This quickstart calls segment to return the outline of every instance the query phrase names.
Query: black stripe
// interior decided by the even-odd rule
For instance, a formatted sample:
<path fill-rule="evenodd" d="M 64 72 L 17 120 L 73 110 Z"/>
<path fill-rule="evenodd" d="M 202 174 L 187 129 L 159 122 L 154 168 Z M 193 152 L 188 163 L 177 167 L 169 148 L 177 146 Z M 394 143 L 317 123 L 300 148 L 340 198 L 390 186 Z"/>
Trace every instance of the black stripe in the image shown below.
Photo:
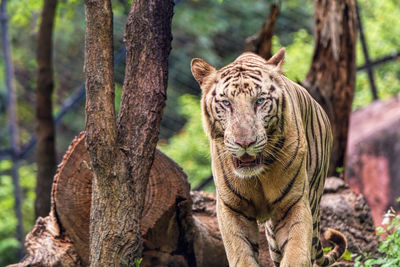
<path fill-rule="evenodd" d="M 302 168 L 304 159 L 304 157 L 303 157 L 300 164 L 298 169 L 296 173 L 293 177 L 285 187 L 282 193 L 276 200 L 272 202 L 272 205 L 274 205 L 276 204 L 284 198 L 288 193 L 291 189 Z"/>
<path fill-rule="evenodd" d="M 275 266 L 275 267 L 279 267 L 280 266 L 280 262 L 273 261 L 273 262 Z"/>
<path fill-rule="evenodd" d="M 300 144 L 300 138 L 299 140 L 300 134 L 298 122 L 297 115 L 295 108 L 294 102 L 292 97 L 290 93 L 288 94 L 292 105 L 293 117 L 295 121 L 296 130 L 297 134 L 296 136 L 298 137 L 297 140 L 297 145 L 295 151 L 295 152 L 292 156 L 288 163 L 285 165 L 284 170 L 287 170 L 293 162 L 295 158 L 297 155 Z"/>
<path fill-rule="evenodd" d="M 322 247 L 320 240 L 318 239 L 319 242 L 317 244 L 317 249 L 316 247 L 317 252 L 320 251 L 321 251 Z"/>
<path fill-rule="evenodd" d="M 221 79 L 225 78 L 226 76 L 231 74 L 233 71 L 230 67 L 229 69 L 224 70 L 221 74 Z M 232 77 L 231 75 L 230 77 Z"/>
<path fill-rule="evenodd" d="M 312 240 L 312 246 L 314 246 L 318 243 L 316 242 L 319 242 L 319 238 L 317 237 L 313 237 Z"/>
<path fill-rule="evenodd" d="M 297 144 L 295 150 L 287 164 L 284 166 L 284 170 L 286 170 L 290 167 L 294 160 L 297 156 L 300 145 L 300 139 L 298 136 L 297 140 Z"/>
<path fill-rule="evenodd" d="M 323 140 L 322 133 L 322 127 L 320 119 L 322 119 L 321 109 L 320 111 L 320 109 L 316 109 L 319 111 L 319 116 L 317 118 L 317 124 L 319 128 L 320 134 L 319 138 L 320 150 L 321 155 L 323 155 L 324 151 L 323 150 L 322 144 Z M 321 159 L 320 168 L 322 168 L 322 157 Z"/>
<path fill-rule="evenodd" d="M 219 102 L 218 105 L 219 103 L 219 108 L 220 106 L 223 110 L 227 111 L 230 109 L 223 104 Z M 217 111 L 217 107 L 216 109 L 217 113 L 219 113 L 219 111 Z"/>
<path fill-rule="evenodd" d="M 320 171 L 320 162 L 319 155 L 320 157 L 320 151 L 321 153 L 323 152 L 318 149 L 319 148 L 318 143 L 322 142 L 322 138 L 320 141 L 314 134 L 314 126 L 313 124 L 312 127 L 314 137 L 315 157 L 314 159 L 316 163 L 315 162 L 315 167 L 313 176 L 310 182 L 310 189 L 313 188 L 315 188 L 314 185 L 318 176 L 318 172 Z M 316 117 L 317 122 L 318 120 L 318 114 L 317 114 L 315 109 L 314 108 L 314 113 Z M 321 128 L 319 128 L 320 133 L 321 135 Z M 316 124 L 314 125 L 316 126 L 318 125 Z"/>
<path fill-rule="evenodd" d="M 260 71 L 261 69 L 260 65 L 255 64 L 251 64 L 248 62 L 242 62 L 244 63 L 243 65 L 248 68 L 252 68 L 247 71 Z M 257 60 L 258 61 L 261 63 L 261 61 Z"/>
<path fill-rule="evenodd" d="M 283 216 L 279 219 L 278 223 L 284 220 L 290 211 L 293 207 L 294 206 L 300 201 L 304 194 L 305 185 L 304 183 L 302 193 L 288 208 L 285 212 Z"/>
<path fill-rule="evenodd" d="M 249 74 L 247 74 L 249 77 L 260 82 L 262 82 L 262 81 L 259 77 Z"/>
<path fill-rule="evenodd" d="M 297 225 L 301 223 L 300 221 L 296 221 L 296 222 L 290 225 L 289 230 L 289 234 L 291 232 L 292 228 L 296 225 Z"/>
<path fill-rule="evenodd" d="M 254 204 L 249 200 L 241 195 L 232 185 L 227 177 L 225 169 L 223 164 L 222 161 L 221 157 L 219 157 L 219 163 L 220 163 L 223 174 L 223 176 L 225 183 L 229 190 L 233 193 L 240 199 L 247 202 L 250 205 L 254 206 Z M 220 151 L 217 145 L 216 147 L 218 156 L 219 154 L 220 156 Z"/>
<path fill-rule="evenodd" d="M 274 232 L 273 233 L 272 229 L 270 229 L 266 226 L 265 228 L 267 232 L 267 233 L 271 238 L 275 240 L 276 238 Z"/>
<path fill-rule="evenodd" d="M 269 165 L 276 161 L 279 150 L 281 150 L 283 147 L 285 142 L 285 138 L 283 135 L 273 146 L 271 153 L 266 157 L 264 158 L 263 163 L 265 165 Z"/>
<path fill-rule="evenodd" d="M 289 238 L 285 240 L 281 246 L 280 249 L 282 252 L 283 253 L 285 253 L 285 248 L 288 243 L 291 239 L 292 238 Z"/>
<path fill-rule="evenodd" d="M 283 96 L 282 98 L 281 113 L 283 114 L 286 108 L 286 97 Z M 281 131 L 283 131 L 283 127 L 282 125 Z"/>
<path fill-rule="evenodd" d="M 317 261 L 324 256 L 323 250 L 320 250 L 317 256 L 316 257 Z"/>
<path fill-rule="evenodd" d="M 280 224 L 281 222 L 281 221 L 277 224 L 279 224 L 281 225 L 275 229 L 275 233 L 277 233 L 282 229 L 284 229 L 282 228 L 286 225 L 286 221 L 282 224 Z"/>
<path fill-rule="evenodd" d="M 311 213 L 314 214 L 315 214 L 316 209 L 318 205 L 318 202 L 316 198 L 315 198 L 317 195 L 317 191 L 313 196 L 313 201 L 311 207 Z"/>
<path fill-rule="evenodd" d="M 210 120 L 211 120 L 211 116 L 210 116 L 208 108 L 204 100 L 203 103 L 203 109 L 205 112 L 206 117 Z"/>
<path fill-rule="evenodd" d="M 223 83 L 227 83 L 228 81 L 232 79 L 232 76 L 227 76 L 223 82 Z"/>
<path fill-rule="evenodd" d="M 259 248 L 259 244 L 251 241 L 247 236 L 243 236 L 238 234 L 235 234 L 233 235 L 239 238 L 245 242 L 250 248 L 251 246 L 252 251 L 258 253 Z"/>
<path fill-rule="evenodd" d="M 278 249 L 274 247 L 270 244 L 269 245 L 269 249 L 276 254 L 281 255 L 282 255 L 281 251 Z"/>
<path fill-rule="evenodd" d="M 243 217 L 252 222 L 256 222 L 256 218 L 249 216 L 248 216 L 241 211 L 233 207 L 227 203 L 223 200 L 221 199 L 224 205 L 234 212 L 238 214 Z"/>
<path fill-rule="evenodd" d="M 310 145 L 309 133 L 310 132 L 306 131 L 305 135 L 306 137 L 308 151 L 307 149 L 307 171 L 309 172 L 312 165 L 311 154 L 312 156 L 312 147 Z M 308 126 L 307 127 L 308 129 Z"/>

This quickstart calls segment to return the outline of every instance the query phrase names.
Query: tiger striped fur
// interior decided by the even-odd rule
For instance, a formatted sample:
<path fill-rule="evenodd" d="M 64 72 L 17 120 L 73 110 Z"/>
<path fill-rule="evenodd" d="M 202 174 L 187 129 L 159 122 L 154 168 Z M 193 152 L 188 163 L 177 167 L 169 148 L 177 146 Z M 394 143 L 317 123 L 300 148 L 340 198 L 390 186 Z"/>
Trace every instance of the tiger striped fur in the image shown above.
<path fill-rule="evenodd" d="M 264 223 L 270 250 L 270 255 L 276 266 L 286 267 L 311 266 L 315 262 L 321 266 L 327 266 L 335 262 L 343 253 L 347 246 L 347 241 L 341 233 L 329 228 L 325 234 L 327 240 L 334 242 L 335 247 L 328 255 L 324 255 L 319 236 L 320 228 L 319 206 L 327 173 L 332 139 L 330 124 L 326 114 L 303 87 L 291 81 L 283 75 L 281 69 L 286 51 L 282 49 L 268 61 L 252 53 L 244 53 L 232 63 L 218 70 L 201 59 L 193 59 L 191 64 L 192 72 L 202 89 L 202 116 L 204 129 L 209 138 L 211 147 L 212 168 L 217 194 L 217 214 L 219 226 L 230 266 L 259 266 L 258 255 L 258 223 Z"/>

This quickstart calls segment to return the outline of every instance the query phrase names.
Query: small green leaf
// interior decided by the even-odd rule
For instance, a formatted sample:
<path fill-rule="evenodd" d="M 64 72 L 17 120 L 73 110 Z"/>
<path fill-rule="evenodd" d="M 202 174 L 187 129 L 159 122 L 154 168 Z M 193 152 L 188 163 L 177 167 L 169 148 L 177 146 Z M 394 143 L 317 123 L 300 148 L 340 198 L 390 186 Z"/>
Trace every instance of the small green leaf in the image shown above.
<path fill-rule="evenodd" d="M 351 261 L 352 260 L 352 256 L 353 254 L 349 251 L 347 250 L 343 253 L 342 258 L 347 261 Z"/>
<path fill-rule="evenodd" d="M 142 258 L 138 259 L 136 258 L 134 259 L 135 265 L 136 267 L 140 267 L 140 265 L 143 259 Z"/>
<path fill-rule="evenodd" d="M 344 167 L 337 167 L 336 170 L 337 173 L 340 174 L 344 172 Z"/>

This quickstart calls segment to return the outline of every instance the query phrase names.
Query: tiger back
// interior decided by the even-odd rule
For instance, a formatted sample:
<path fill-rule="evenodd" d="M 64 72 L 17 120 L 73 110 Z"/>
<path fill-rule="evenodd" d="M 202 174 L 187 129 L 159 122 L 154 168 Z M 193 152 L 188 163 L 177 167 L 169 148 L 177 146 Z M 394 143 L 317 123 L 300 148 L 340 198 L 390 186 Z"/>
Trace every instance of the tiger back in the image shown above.
<path fill-rule="evenodd" d="M 217 214 L 219 226 L 230 266 L 259 266 L 258 257 L 258 224 L 264 223 L 271 257 L 276 266 L 312 266 L 313 261 L 322 266 L 328 266 L 337 260 L 346 249 L 347 241 L 341 233 L 331 229 L 326 230 L 325 238 L 336 243 L 335 247 L 328 255 L 324 255 L 319 236 L 320 224 L 319 206 L 326 177 L 332 140 L 331 128 L 327 116 L 321 107 L 312 98 L 304 88 L 286 78 L 281 70 L 286 50 L 282 49 L 268 61 L 252 53 L 244 53 L 230 64 L 218 70 L 201 59 L 193 59 L 191 64 L 192 72 L 202 90 L 201 100 L 203 127 L 210 141 L 212 168 L 217 196 Z"/>

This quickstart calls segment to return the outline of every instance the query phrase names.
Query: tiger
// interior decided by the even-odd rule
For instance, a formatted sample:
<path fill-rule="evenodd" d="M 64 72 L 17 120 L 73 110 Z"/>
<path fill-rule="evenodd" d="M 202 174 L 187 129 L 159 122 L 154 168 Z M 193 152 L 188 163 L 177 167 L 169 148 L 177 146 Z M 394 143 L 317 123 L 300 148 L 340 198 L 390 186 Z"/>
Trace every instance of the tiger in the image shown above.
<path fill-rule="evenodd" d="M 323 237 L 334 244 L 334 248 L 325 256 L 320 239 L 320 214 L 319 207 L 328 168 L 332 139 L 331 127 L 327 116 L 323 109 L 309 94 L 306 89 L 286 77 L 282 69 L 286 50 L 282 48 L 268 60 L 250 52 L 245 52 L 231 63 L 218 70 L 199 57 L 191 60 L 191 70 L 202 91 L 201 102 L 203 128 L 210 141 L 211 164 L 216 190 L 217 219 L 228 261 L 230 266 L 259 266 L 259 236 L 258 225 L 264 224 L 271 258 L 275 265 L 283 267 L 311 266 L 315 263 L 321 266 L 331 265 L 341 257 L 347 247 L 347 241 L 343 234 L 333 229 L 327 229 Z"/>

